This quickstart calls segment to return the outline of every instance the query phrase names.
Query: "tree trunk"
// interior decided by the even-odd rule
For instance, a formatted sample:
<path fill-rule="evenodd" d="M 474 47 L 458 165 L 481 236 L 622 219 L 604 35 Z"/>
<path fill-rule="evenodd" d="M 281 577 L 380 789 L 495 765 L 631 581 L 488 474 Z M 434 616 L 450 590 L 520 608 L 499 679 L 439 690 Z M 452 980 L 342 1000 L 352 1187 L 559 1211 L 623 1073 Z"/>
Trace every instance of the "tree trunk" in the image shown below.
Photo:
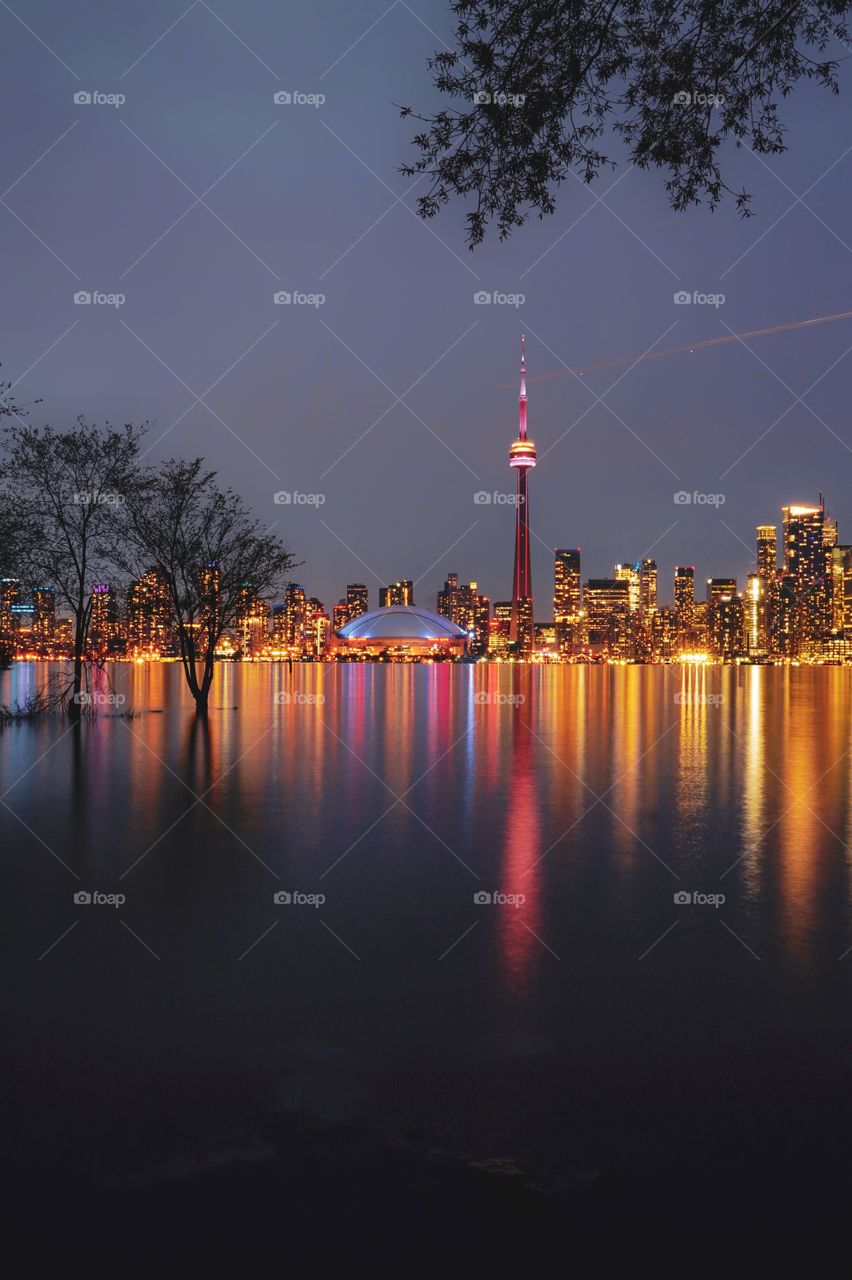
<path fill-rule="evenodd" d="M 212 684 L 214 672 L 214 664 L 213 655 L 208 651 L 205 657 L 204 673 L 200 685 L 197 685 L 196 702 L 196 715 L 202 717 L 206 717 L 208 713 L 209 694 Z"/>
<path fill-rule="evenodd" d="M 80 697 L 82 689 L 84 628 L 82 619 L 78 613 L 75 628 L 75 638 L 73 676 L 71 695 L 68 705 L 68 712 L 70 723 L 79 723 L 82 715 L 82 709 Z"/>

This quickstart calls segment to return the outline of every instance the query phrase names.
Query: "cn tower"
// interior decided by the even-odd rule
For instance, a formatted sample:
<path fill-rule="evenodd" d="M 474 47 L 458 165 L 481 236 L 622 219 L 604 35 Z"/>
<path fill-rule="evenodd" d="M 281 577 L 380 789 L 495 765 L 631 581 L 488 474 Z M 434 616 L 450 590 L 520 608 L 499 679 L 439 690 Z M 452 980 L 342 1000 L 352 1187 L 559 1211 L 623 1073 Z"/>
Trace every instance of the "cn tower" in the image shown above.
<path fill-rule="evenodd" d="M 534 443 L 527 438 L 527 409 L 525 349 L 525 336 L 521 338 L 521 355 L 518 438 L 511 443 L 509 465 L 517 474 L 517 504 L 510 641 L 517 645 L 517 653 L 530 654 L 534 647 L 534 626 L 531 570 L 527 471 L 536 465 L 536 452 Z"/>

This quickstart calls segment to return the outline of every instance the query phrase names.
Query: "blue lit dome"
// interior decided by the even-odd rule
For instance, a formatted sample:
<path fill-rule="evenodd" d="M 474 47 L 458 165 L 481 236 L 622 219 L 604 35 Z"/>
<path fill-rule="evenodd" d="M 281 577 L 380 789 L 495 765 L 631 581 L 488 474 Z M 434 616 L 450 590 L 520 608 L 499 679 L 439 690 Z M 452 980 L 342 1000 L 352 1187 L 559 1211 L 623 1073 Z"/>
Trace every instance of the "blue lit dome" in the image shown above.
<path fill-rule="evenodd" d="M 354 619 L 341 628 L 336 635 L 344 641 L 364 641 L 375 643 L 401 644 L 407 642 L 419 644 L 440 644 L 465 642 L 466 632 L 447 618 L 426 609 L 413 606 L 394 605 L 369 612 Z"/>

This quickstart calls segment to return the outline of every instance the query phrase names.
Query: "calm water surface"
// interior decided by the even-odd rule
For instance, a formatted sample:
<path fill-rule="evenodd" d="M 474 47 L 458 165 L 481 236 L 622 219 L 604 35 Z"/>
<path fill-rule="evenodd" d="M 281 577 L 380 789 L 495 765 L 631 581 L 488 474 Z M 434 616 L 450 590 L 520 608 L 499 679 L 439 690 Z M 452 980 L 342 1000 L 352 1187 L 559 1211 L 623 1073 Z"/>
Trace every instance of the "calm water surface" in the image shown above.
<path fill-rule="evenodd" d="M 271 1123 L 295 1116 L 320 1125 L 355 1125 L 467 1161 L 507 1159 L 551 1187 L 611 1169 L 635 1184 L 707 1171 L 749 1184 L 791 1169 L 839 1167 L 850 1131 L 852 884 L 852 672 L 836 669 L 515 668 L 448 666 L 222 666 L 206 726 L 197 724 L 177 666 L 115 666 L 112 677 L 134 719 L 105 714 L 76 733 L 58 718 L 16 726 L 0 734 L 5 1042 L 2 1077 L 8 1157 L 25 1169 L 46 1166 L 110 1183 L 262 1155 Z M 47 672 L 23 663 L 0 677 L 0 703 L 24 696 Z M 125 895 L 121 907 L 74 903 L 78 891 Z M 325 896 L 321 905 L 274 902 L 278 892 Z M 477 903 L 477 893 L 509 895 L 508 902 Z M 712 898 L 678 904 L 676 893 Z"/>

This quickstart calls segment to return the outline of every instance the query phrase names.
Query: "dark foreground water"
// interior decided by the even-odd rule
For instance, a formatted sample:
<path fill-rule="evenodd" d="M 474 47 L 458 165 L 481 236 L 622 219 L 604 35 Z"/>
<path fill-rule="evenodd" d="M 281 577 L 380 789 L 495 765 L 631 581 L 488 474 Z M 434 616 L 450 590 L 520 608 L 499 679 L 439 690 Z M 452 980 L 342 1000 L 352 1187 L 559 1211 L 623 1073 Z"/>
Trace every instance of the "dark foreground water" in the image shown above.
<path fill-rule="evenodd" d="M 631 1215 L 674 1234 L 680 1220 L 714 1238 L 724 1217 L 778 1223 L 779 1237 L 804 1210 L 845 1214 L 852 1112 L 852 917 L 852 673 L 841 669 L 509 668 L 505 667 L 222 666 L 207 725 L 196 724 L 176 666 L 115 666 L 111 679 L 135 718 L 118 718 L 113 703 L 77 732 L 55 718 L 9 728 L 0 737 L 2 860 L 2 1108 L 6 1167 L 22 1195 L 145 1197 L 153 1186 L 191 1197 L 209 1176 L 223 1204 L 271 1195 L 281 1212 L 332 1221 L 349 1195 L 356 1215 L 436 1194 L 458 1204 L 496 1185 L 498 1221 L 534 1204 L 594 1223 Z M 0 677 L 0 703 L 23 696 L 47 669 L 21 665 Z M 74 900 L 80 894 L 124 895 L 120 905 Z"/>

